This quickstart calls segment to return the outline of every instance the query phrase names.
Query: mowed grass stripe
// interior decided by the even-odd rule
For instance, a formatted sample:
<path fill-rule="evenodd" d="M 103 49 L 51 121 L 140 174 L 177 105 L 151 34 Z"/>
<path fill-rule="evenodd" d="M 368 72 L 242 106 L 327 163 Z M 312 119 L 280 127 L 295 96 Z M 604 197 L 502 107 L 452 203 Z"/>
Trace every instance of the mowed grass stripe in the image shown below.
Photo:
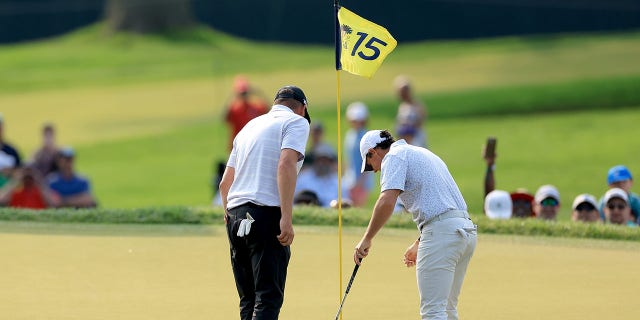
<path fill-rule="evenodd" d="M 206 227 L 204 234 L 201 226 L 183 226 L 178 237 L 174 226 L 128 226 L 94 225 L 83 231 L 64 232 L 65 225 L 45 224 L 52 234 L 13 233 L 14 223 L 2 222 L 0 226 L 0 254 L 11 258 L 3 263 L 1 282 L 4 287 L 13 289 L 1 291 L 0 317 L 11 319 L 109 319 L 224 319 L 237 317 L 237 297 L 230 268 L 226 236 L 221 226 Z M 640 251 L 637 243 L 602 241 L 481 235 L 462 292 L 460 306 L 461 318 L 470 319 L 600 319 L 609 317 L 613 309 L 617 319 L 634 319 L 635 307 L 618 296 L 633 296 L 640 276 L 632 272 L 620 277 L 619 265 L 637 265 L 640 261 Z M 417 230 L 384 230 L 375 240 L 371 253 L 359 271 L 344 309 L 344 319 L 410 319 L 418 317 L 418 300 L 414 270 L 405 268 L 400 261 L 404 250 L 415 238 Z M 335 228 L 317 227 L 297 227 L 284 305 L 280 319 L 325 319 L 333 317 L 339 303 L 337 237 Z M 345 286 L 353 266 L 350 249 L 358 240 L 364 228 L 346 228 L 344 232 L 343 281 Z M 137 227 L 141 235 L 134 234 Z"/>

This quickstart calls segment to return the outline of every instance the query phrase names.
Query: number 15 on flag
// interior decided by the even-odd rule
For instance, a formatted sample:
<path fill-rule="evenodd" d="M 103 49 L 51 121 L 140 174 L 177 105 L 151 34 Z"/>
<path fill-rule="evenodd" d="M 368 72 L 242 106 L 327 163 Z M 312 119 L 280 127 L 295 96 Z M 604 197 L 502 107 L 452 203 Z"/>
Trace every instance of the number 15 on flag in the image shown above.
<path fill-rule="evenodd" d="M 396 46 L 397 42 L 389 32 L 383 27 L 369 21 L 342 7 L 338 9 L 338 22 L 340 30 L 340 69 L 344 70 L 356 75 L 371 78 L 386 57 Z"/>

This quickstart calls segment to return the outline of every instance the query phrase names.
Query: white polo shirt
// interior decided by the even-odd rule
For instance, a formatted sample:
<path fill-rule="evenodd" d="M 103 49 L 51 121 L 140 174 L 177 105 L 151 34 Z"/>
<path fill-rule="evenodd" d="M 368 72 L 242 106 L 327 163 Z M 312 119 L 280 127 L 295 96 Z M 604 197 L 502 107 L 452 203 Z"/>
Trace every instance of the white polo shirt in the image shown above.
<path fill-rule="evenodd" d="M 450 210 L 467 210 L 467 206 L 458 187 L 444 162 L 436 155 L 427 149 L 407 144 L 404 140 L 399 140 L 392 144 L 389 151 L 382 160 L 381 169 L 381 191 L 392 189 L 401 190 L 400 197 L 408 212 L 413 213 L 413 219 L 419 227 L 429 219 Z"/>
<path fill-rule="evenodd" d="M 306 145 L 309 134 L 309 124 L 306 119 L 296 114 L 288 107 L 281 105 L 274 105 L 268 113 L 252 120 L 243 127 L 234 140 L 232 152 L 226 165 L 235 169 L 234 180 L 228 195 L 227 209 L 231 209 L 248 202 L 265 206 L 280 206 L 279 194 L 277 186 L 277 169 L 282 148 L 293 149 L 299 153 L 299 165 L 301 165 L 304 155 Z"/>

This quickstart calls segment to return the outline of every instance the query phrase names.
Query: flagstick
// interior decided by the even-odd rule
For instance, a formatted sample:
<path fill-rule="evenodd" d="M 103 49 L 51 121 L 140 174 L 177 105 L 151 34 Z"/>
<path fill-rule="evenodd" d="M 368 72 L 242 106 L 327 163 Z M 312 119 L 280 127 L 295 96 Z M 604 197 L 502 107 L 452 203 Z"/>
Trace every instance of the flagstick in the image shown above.
<path fill-rule="evenodd" d="M 340 277 L 339 286 L 339 294 L 338 298 L 340 299 L 342 292 L 342 185 L 342 175 L 341 171 L 342 167 L 341 144 L 341 118 L 340 85 L 340 71 L 336 69 L 337 87 L 337 114 L 338 150 L 338 225 L 339 259 L 339 273 Z M 342 319 L 342 313 L 339 318 Z"/>
<path fill-rule="evenodd" d="M 338 13 L 340 6 L 338 0 L 334 0 L 334 10 L 335 34 L 334 32 L 335 40 L 335 60 L 336 74 L 337 112 L 337 117 L 338 161 L 338 241 L 339 263 L 339 284 L 338 301 L 341 301 L 342 289 L 342 273 L 343 275 L 342 266 L 342 188 L 342 158 L 341 154 L 342 150 L 341 139 L 341 111 L 340 88 L 340 68 L 341 70 L 340 56 L 341 52 L 340 27 L 338 19 Z M 342 313 L 340 313 L 340 320 L 342 320 Z"/>

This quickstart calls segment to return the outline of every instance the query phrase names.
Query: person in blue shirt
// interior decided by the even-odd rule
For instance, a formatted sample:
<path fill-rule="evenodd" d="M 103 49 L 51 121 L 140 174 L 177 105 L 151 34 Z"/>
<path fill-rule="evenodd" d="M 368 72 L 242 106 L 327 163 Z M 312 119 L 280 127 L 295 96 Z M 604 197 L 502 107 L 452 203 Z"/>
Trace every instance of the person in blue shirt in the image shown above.
<path fill-rule="evenodd" d="M 630 191 L 633 184 L 632 174 L 626 166 L 622 165 L 617 165 L 609 169 L 607 177 L 608 189 L 619 188 L 625 191 L 628 197 L 628 204 L 631 210 L 631 213 L 634 223 L 640 223 L 640 196 Z M 604 198 L 600 198 L 598 206 L 601 220 L 606 221 L 604 209 L 605 203 Z"/>
<path fill-rule="evenodd" d="M 97 203 L 92 193 L 89 180 L 83 176 L 76 173 L 74 169 L 74 163 L 75 153 L 73 149 L 69 147 L 65 147 L 60 150 L 57 157 L 58 172 L 53 173 L 48 176 L 49 187 L 60 197 L 60 207 L 66 207 L 83 208 L 96 207 Z"/>

